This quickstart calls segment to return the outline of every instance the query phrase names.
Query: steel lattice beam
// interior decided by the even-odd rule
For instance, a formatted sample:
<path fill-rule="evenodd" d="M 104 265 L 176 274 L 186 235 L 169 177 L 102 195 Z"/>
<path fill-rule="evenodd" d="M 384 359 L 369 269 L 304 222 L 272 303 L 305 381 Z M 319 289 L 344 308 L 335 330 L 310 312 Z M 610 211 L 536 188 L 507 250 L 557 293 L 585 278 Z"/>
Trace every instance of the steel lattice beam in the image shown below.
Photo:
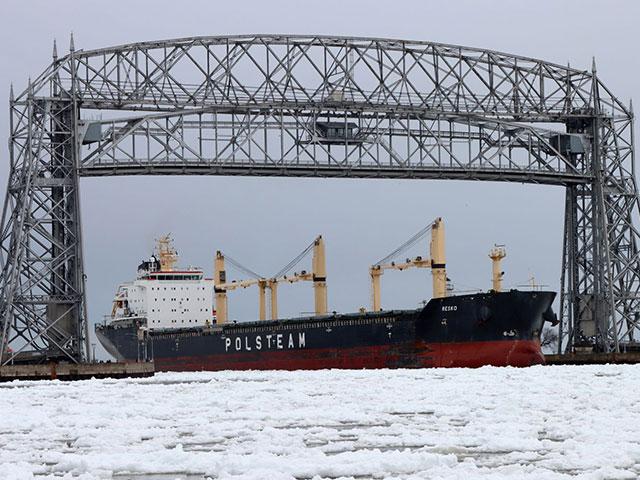
<path fill-rule="evenodd" d="M 633 157 L 633 114 L 600 81 L 595 70 L 583 71 L 534 59 L 486 50 L 433 43 L 383 39 L 304 36 L 250 35 L 191 38 L 133 44 L 90 51 L 74 51 L 54 61 L 26 90 L 11 98 L 11 168 L 0 233 L 0 313 L 2 362 L 11 361 L 19 351 L 84 360 L 87 354 L 86 315 L 78 191 L 78 176 L 182 174 L 380 178 L 433 178 L 528 182 L 566 186 L 567 192 L 562 282 L 562 345 L 567 348 L 586 340 L 607 351 L 636 340 L 640 307 L 637 216 L 639 212 Z M 341 125 L 352 134 L 329 138 L 319 128 L 323 124 Z"/>
<path fill-rule="evenodd" d="M 589 174 L 572 160 L 564 157 L 550 141 L 557 133 L 497 120 L 467 116 L 439 115 L 431 118 L 417 115 L 388 115 L 345 112 L 340 115 L 330 111 L 302 111 L 290 109 L 251 110 L 223 113 L 207 108 L 193 111 L 155 114 L 121 120 L 105 120 L 92 125 L 102 125 L 103 137 L 82 160 L 81 174 L 85 176 L 124 174 L 161 174 L 192 173 L 309 176 L 496 179 L 557 184 L 582 183 L 589 180 Z M 327 142 L 314 129 L 313 125 L 322 120 L 358 125 L 358 136 L 349 139 Z"/>

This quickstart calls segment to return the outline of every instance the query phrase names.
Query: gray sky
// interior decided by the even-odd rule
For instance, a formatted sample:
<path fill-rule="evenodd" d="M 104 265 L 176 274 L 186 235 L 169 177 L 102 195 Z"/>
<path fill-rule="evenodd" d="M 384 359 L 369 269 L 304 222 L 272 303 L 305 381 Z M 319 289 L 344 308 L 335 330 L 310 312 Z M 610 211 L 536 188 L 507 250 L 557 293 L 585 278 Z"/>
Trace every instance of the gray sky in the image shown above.
<path fill-rule="evenodd" d="M 233 178 L 229 177 L 120 177 L 81 180 L 82 204 L 90 319 L 97 322 L 108 311 L 116 284 L 133 278 L 138 261 L 150 254 L 155 236 L 172 231 L 184 264 L 200 265 L 211 275 L 213 253 L 219 248 L 261 274 L 274 274 L 321 232 L 327 240 L 329 301 L 330 310 L 351 311 L 370 302 L 368 267 L 437 216 L 446 218 L 448 271 L 457 288 L 490 288 L 490 262 L 486 254 L 494 243 L 506 243 L 508 256 L 504 264 L 507 287 L 526 282 L 530 274 L 553 290 L 559 289 L 564 192 L 563 188 L 501 183 L 419 181 Z M 8 97 L 10 81 L 20 90 L 50 62 L 53 38 L 57 38 L 60 55 L 68 46 L 69 32 L 74 32 L 76 49 L 88 49 L 139 41 L 201 35 L 248 33 L 291 33 L 389 37 L 433 41 L 494 49 L 588 69 L 595 55 L 600 78 L 625 102 L 632 98 L 640 74 L 637 53 L 640 3 L 636 1 L 401 1 L 388 2 L 329 0 L 321 2 L 272 1 L 268 2 L 154 1 L 116 2 L 3 0 L 0 5 L 0 46 L 3 66 L 0 75 L 0 184 L 3 200 L 7 173 Z M 431 294 L 431 278 L 427 270 L 385 274 L 382 300 L 385 307 L 412 308 Z M 280 313 L 285 316 L 312 310 L 313 298 L 310 284 L 300 284 L 280 289 Z M 257 291 L 249 290 L 230 295 L 230 317 L 237 320 L 257 319 Z"/>

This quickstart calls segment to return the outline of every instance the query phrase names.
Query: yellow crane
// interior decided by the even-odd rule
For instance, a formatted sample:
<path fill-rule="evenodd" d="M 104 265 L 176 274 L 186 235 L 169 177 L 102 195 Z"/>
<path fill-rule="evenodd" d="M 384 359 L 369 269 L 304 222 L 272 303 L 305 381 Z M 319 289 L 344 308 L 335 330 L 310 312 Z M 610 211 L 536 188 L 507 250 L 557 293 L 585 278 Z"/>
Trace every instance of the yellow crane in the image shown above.
<path fill-rule="evenodd" d="M 385 270 L 404 270 L 410 268 L 431 268 L 433 280 L 433 298 L 441 298 L 447 296 L 447 284 L 445 250 L 445 241 L 444 222 L 439 216 L 428 226 L 416 234 L 386 257 L 369 268 L 372 287 L 372 311 L 381 311 L 381 277 Z M 407 258 L 404 262 L 398 263 L 390 260 L 417 243 L 421 239 L 430 231 L 431 232 L 430 251 L 430 258 L 426 259 L 420 256 L 411 259 Z"/>
<path fill-rule="evenodd" d="M 271 319 L 278 319 L 278 301 L 277 292 L 279 283 L 294 283 L 300 281 L 313 281 L 315 312 L 316 315 L 323 315 L 327 313 L 328 305 L 326 279 L 326 264 L 325 245 L 321 234 L 299 255 L 273 277 L 266 282 L 270 290 L 270 301 Z M 298 273 L 294 273 L 290 275 L 285 274 L 289 271 L 303 258 L 308 254 L 312 249 L 312 271 L 308 272 L 304 270 Z"/>
<path fill-rule="evenodd" d="M 227 292 L 240 288 L 247 288 L 257 284 L 259 291 L 259 320 L 266 320 L 266 288 L 270 289 L 270 319 L 278 319 L 278 283 L 294 283 L 300 281 L 312 281 L 314 288 L 315 311 L 316 315 L 322 315 L 327 313 L 326 263 L 324 239 L 320 235 L 305 250 L 279 272 L 271 278 L 266 278 L 259 275 L 233 261 L 233 264 L 253 276 L 251 279 L 227 282 L 225 264 L 225 256 L 217 250 L 214 265 L 214 285 L 216 312 L 216 321 L 220 324 L 228 321 L 228 307 Z M 308 254 L 313 249 L 312 266 L 312 272 L 307 272 L 306 270 L 288 275 L 287 273 Z"/>
<path fill-rule="evenodd" d="M 214 263 L 214 285 L 216 316 L 216 323 L 220 324 L 228 322 L 228 303 L 227 292 L 240 288 L 244 289 L 257 284 L 259 288 L 259 316 L 260 320 L 266 320 L 266 294 L 267 280 L 257 275 L 253 278 L 245 280 L 227 282 L 226 277 L 225 257 L 221 251 L 216 251 L 216 255 Z M 241 267 L 244 271 L 252 272 L 243 267 Z M 237 262 L 232 263 L 237 264 Z"/>

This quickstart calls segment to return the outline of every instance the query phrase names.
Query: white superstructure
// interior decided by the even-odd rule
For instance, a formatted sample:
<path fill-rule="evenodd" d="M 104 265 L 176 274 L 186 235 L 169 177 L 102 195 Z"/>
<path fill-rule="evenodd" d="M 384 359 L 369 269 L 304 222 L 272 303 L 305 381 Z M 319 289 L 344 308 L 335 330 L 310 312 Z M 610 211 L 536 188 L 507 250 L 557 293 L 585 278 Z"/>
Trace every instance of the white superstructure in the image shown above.
<path fill-rule="evenodd" d="M 115 320 L 136 317 L 143 317 L 147 319 L 147 328 L 155 329 L 179 328 L 210 325 L 216 322 L 213 307 L 213 282 L 204 278 L 203 270 L 193 267 L 179 270 L 174 268 L 178 256 L 173 248 L 169 236 L 160 239 L 157 253 L 138 267 L 138 275 L 137 280 L 119 285 L 114 301 L 111 317 Z"/>

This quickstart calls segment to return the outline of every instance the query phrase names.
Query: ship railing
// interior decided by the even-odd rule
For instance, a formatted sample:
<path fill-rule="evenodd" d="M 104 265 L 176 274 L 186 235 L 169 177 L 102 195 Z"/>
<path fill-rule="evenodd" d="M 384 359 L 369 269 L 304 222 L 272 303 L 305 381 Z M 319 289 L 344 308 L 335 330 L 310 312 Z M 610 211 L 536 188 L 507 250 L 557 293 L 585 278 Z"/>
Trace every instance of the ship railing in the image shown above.
<path fill-rule="evenodd" d="M 126 316 L 114 317 L 109 314 L 106 314 L 102 316 L 102 321 L 99 323 L 103 326 L 105 326 L 109 323 L 113 321 L 117 321 L 121 320 L 123 321 L 127 320 L 146 319 L 146 315 L 147 314 Z"/>
<path fill-rule="evenodd" d="M 484 290 L 483 290 L 479 288 L 475 288 L 473 289 L 467 289 L 463 290 L 455 289 L 449 292 L 451 296 L 458 295 L 463 295 L 472 294 L 483 293 Z"/>

